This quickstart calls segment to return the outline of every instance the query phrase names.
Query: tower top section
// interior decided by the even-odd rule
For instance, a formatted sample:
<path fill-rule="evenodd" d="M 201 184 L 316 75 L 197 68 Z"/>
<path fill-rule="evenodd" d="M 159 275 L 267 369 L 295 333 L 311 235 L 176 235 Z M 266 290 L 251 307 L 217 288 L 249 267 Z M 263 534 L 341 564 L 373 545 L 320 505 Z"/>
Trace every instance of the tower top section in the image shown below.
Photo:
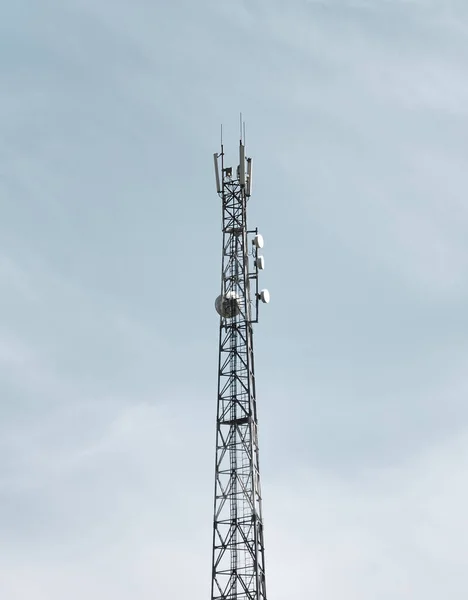
<path fill-rule="evenodd" d="M 233 173 L 233 167 L 225 165 L 222 125 L 221 128 L 221 151 L 218 153 L 214 153 L 214 163 L 216 186 L 216 191 L 220 196 L 222 193 L 222 184 L 225 179 L 238 184 L 247 198 L 251 197 L 252 189 L 252 158 L 246 157 L 245 146 L 245 122 L 242 121 L 242 116 L 241 114 L 240 125 L 239 154 L 239 164 Z"/>
<path fill-rule="evenodd" d="M 246 156 L 245 145 L 245 124 L 240 120 L 239 161 L 235 168 L 226 164 L 223 141 L 221 135 L 221 152 L 213 154 L 216 190 L 222 201 L 223 221 L 223 254 L 222 289 L 215 303 L 216 309 L 222 320 L 226 322 L 232 319 L 243 320 L 251 324 L 258 322 L 258 311 L 259 303 L 267 304 L 270 299 L 268 290 L 259 290 L 259 272 L 265 269 L 265 259 L 260 252 L 264 244 L 263 238 L 256 229 L 249 229 L 247 223 L 247 203 L 252 193 L 252 159 Z"/>

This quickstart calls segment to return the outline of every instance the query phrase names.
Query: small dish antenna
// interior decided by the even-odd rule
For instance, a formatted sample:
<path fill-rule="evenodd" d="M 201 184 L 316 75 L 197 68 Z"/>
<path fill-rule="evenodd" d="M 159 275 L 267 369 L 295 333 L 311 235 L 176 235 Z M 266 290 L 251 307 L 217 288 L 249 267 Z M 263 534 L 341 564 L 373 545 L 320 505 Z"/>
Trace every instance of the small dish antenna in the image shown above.
<path fill-rule="evenodd" d="M 252 242 L 255 247 L 259 249 L 263 248 L 264 244 L 264 240 L 262 235 L 258 234 L 253 238 Z"/>

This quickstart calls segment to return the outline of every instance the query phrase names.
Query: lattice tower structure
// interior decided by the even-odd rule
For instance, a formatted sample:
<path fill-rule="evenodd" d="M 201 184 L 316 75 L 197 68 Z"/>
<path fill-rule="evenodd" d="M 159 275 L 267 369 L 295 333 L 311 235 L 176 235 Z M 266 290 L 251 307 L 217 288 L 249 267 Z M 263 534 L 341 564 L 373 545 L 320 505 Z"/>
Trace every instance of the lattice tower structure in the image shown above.
<path fill-rule="evenodd" d="M 216 308 L 219 315 L 219 353 L 214 510 L 211 600 L 266 600 L 264 539 L 257 428 L 257 414 L 253 340 L 253 324 L 258 322 L 259 302 L 269 302 L 268 290 L 259 290 L 259 271 L 263 269 L 264 259 L 258 252 L 263 246 L 263 239 L 257 230 L 247 230 L 247 206 L 252 190 L 252 160 L 246 157 L 242 138 L 239 147 L 239 165 L 234 173 L 232 168 L 224 166 L 224 148 L 214 156 L 217 191 L 222 202 L 222 258 L 221 291 L 216 301 Z"/>

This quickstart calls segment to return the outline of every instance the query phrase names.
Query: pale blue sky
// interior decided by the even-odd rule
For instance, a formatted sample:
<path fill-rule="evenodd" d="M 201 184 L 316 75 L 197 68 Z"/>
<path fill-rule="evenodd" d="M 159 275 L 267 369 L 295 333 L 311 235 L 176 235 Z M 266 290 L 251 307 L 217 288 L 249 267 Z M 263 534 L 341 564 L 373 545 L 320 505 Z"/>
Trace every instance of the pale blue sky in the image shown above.
<path fill-rule="evenodd" d="M 220 285 L 220 208 L 211 165 L 223 121 L 226 151 L 235 161 L 240 110 L 246 119 L 248 154 L 254 156 L 254 194 L 250 203 L 250 225 L 259 227 L 266 240 L 264 282 L 273 300 L 263 311 L 255 335 L 269 599 L 374 600 L 465 600 L 468 594 L 468 319 L 465 312 L 468 298 L 468 4 L 463 0 L 179 1 L 119 0 L 6 0 L 0 3 L 0 593 L 3 600 L 200 599 L 209 597 L 218 325 L 213 303 Z"/>

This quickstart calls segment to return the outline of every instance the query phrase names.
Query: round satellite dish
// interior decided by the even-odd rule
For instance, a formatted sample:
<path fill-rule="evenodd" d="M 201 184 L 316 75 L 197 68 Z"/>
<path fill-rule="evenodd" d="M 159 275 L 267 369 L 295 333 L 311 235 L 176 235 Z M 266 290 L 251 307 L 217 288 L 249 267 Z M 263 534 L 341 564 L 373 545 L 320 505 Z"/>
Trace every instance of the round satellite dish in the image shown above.
<path fill-rule="evenodd" d="M 257 234 L 253 239 L 253 243 L 255 247 L 260 249 L 263 248 L 264 244 L 263 236 L 259 234 Z"/>
<path fill-rule="evenodd" d="M 268 304 L 270 301 L 270 294 L 268 290 L 266 289 L 260 291 L 260 298 L 263 303 Z"/>
<path fill-rule="evenodd" d="M 259 270 L 263 270 L 264 268 L 265 261 L 263 256 L 258 256 L 256 260 L 256 265 Z"/>
<path fill-rule="evenodd" d="M 230 291 L 223 295 L 218 296 L 215 302 L 215 306 L 216 310 L 221 317 L 228 318 L 232 318 L 238 315 L 241 311 L 240 297 L 233 291 Z"/>

